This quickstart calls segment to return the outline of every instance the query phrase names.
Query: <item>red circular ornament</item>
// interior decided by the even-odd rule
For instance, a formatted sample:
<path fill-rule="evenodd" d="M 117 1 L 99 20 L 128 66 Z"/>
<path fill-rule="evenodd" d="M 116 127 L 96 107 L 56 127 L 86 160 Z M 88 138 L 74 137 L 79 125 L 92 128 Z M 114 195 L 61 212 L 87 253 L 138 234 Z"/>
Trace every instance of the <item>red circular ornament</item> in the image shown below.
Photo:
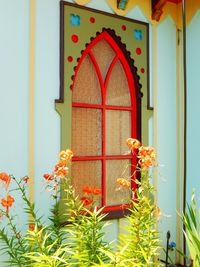
<path fill-rule="evenodd" d="M 74 35 L 71 36 L 71 40 L 75 43 L 79 42 L 78 41 L 78 36 L 74 34 Z"/>
<path fill-rule="evenodd" d="M 68 56 L 68 62 L 72 62 L 73 61 L 73 57 L 72 56 Z"/>
<path fill-rule="evenodd" d="M 122 25 L 121 29 L 124 31 L 126 30 L 126 25 Z"/>
<path fill-rule="evenodd" d="M 145 71 L 144 67 L 143 69 L 142 67 L 140 71 L 142 72 L 140 73 L 142 73 L 146 72 Z"/>
<path fill-rule="evenodd" d="M 95 18 L 94 17 L 90 17 L 90 21 L 91 23 L 95 23 Z"/>
<path fill-rule="evenodd" d="M 139 48 L 135 48 L 137 49 L 135 50 L 137 55 L 140 55 L 142 52 L 143 51 Z"/>

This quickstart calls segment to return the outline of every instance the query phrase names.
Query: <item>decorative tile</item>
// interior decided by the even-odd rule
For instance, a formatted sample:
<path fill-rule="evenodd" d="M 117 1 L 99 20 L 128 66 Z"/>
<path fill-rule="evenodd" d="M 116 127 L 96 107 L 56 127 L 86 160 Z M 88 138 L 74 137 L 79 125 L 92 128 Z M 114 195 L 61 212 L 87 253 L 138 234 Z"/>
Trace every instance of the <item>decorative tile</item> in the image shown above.
<path fill-rule="evenodd" d="M 80 26 L 80 16 L 75 14 L 70 14 L 70 22 L 71 26 Z"/>
<path fill-rule="evenodd" d="M 128 0 L 119 0 L 118 7 L 118 9 L 125 10 L 126 6 L 128 2 Z"/>
<path fill-rule="evenodd" d="M 134 30 L 134 35 L 135 39 L 140 41 L 141 39 L 142 41 L 142 31 L 137 29 Z"/>
<path fill-rule="evenodd" d="M 110 6 L 115 13 L 121 16 L 125 16 L 136 4 L 136 1 L 134 0 L 129 0 L 127 1 L 123 0 L 119 1 L 119 4 L 121 7 L 122 8 L 118 8 L 117 1 L 118 0 L 107 0 L 108 5 Z M 120 4 L 121 3 L 121 6 Z"/>

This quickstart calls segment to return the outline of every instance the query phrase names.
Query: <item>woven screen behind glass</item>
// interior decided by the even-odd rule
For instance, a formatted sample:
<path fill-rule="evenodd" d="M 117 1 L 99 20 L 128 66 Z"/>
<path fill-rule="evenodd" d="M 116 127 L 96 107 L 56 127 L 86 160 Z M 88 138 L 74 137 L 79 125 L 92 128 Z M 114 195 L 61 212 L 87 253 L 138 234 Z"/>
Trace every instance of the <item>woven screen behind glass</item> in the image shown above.
<path fill-rule="evenodd" d="M 74 153 L 75 156 L 96 156 L 101 155 L 102 137 L 101 133 L 102 131 L 102 112 L 100 109 L 96 109 L 84 108 L 73 107 L 72 112 L 72 118 L 73 116 L 72 125 L 72 149 Z"/>
<path fill-rule="evenodd" d="M 103 40 L 102 40 L 97 43 L 97 44 L 93 46 L 91 50 L 96 59 L 99 69 L 100 69 L 103 80 L 105 79 L 107 72 L 111 63 L 115 56 L 115 52 L 113 50 L 107 42 Z"/>
<path fill-rule="evenodd" d="M 101 161 L 76 161 L 78 162 L 73 162 L 72 167 L 72 179 L 73 183 L 76 193 L 80 198 L 84 196 L 83 189 L 86 185 L 87 186 L 94 188 L 101 188 L 102 166 Z M 96 196 L 95 194 L 94 199 L 95 205 L 100 206 L 101 206 L 101 196 Z"/>
<path fill-rule="evenodd" d="M 94 205 L 101 206 L 101 205 L 112 206 L 126 204 L 130 195 L 130 189 L 117 190 L 116 180 L 119 178 L 126 178 L 130 180 L 131 168 L 131 162 L 130 157 L 127 153 L 128 149 L 126 143 L 126 139 L 130 137 L 132 133 L 131 128 L 131 99 L 126 71 L 124 60 L 124 56 L 119 54 L 114 44 L 106 41 L 106 39 L 100 39 L 99 41 L 89 44 L 83 54 L 84 57 L 80 59 L 74 81 L 72 97 L 73 102 L 72 113 L 72 149 L 75 156 L 72 165 L 72 178 L 77 194 L 81 197 L 87 196 L 82 191 L 84 186 L 102 189 L 103 196 L 98 196 L 94 195 Z M 88 195 L 91 200 L 92 195 Z M 126 168 L 126 173 L 123 172 Z"/>
<path fill-rule="evenodd" d="M 128 149 L 127 150 L 126 139 L 131 136 L 131 115 L 129 111 L 113 110 L 107 110 L 106 113 L 106 154 L 109 155 L 122 155 L 126 153 Z"/>
<path fill-rule="evenodd" d="M 122 65 L 119 60 L 118 60 L 114 66 L 114 67 L 110 76 L 107 89 L 106 98 L 106 103 L 107 105 L 120 106 L 130 106 L 131 102 L 130 101 L 130 95 L 129 88 L 126 76 L 123 68 Z"/>
<path fill-rule="evenodd" d="M 102 100 L 101 99 L 101 91 L 99 81 L 93 64 L 89 56 L 87 55 L 84 59 L 77 73 L 73 90 L 73 102 L 78 103 L 84 103 L 101 104 Z"/>
<path fill-rule="evenodd" d="M 106 163 L 106 172 L 107 176 L 106 183 L 106 206 L 113 205 L 127 204 L 129 198 L 130 200 L 130 190 L 126 188 L 124 189 L 117 190 L 118 186 L 116 182 L 117 178 L 124 177 L 126 177 L 130 182 L 131 170 L 131 164 L 129 160 L 107 160 Z"/>

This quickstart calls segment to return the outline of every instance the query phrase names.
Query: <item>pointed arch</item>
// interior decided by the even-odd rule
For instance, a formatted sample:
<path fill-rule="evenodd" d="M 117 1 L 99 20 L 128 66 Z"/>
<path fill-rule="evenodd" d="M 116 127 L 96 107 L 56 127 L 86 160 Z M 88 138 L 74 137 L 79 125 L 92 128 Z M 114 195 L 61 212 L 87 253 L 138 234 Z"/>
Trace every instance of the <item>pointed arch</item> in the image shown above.
<path fill-rule="evenodd" d="M 102 191 L 102 195 L 97 197 L 97 201 L 98 205 L 107 207 L 104 209 L 110 212 L 111 217 L 119 216 L 118 213 L 123 211 L 126 206 L 120 204 L 120 199 L 124 199 L 128 196 L 123 191 L 115 196 L 115 181 L 125 167 L 125 165 L 129 166 L 127 176 L 131 176 L 135 169 L 136 161 L 136 156 L 130 155 L 125 155 L 127 148 L 125 142 L 128 137 L 141 139 L 141 97 L 139 79 L 134 66 L 134 61 L 130 58 L 130 54 L 112 29 L 103 29 L 85 48 L 75 70 L 72 85 L 72 148 L 75 154 L 74 163 L 72 166 L 72 173 L 74 185 L 80 196 L 82 196 L 82 188 L 84 184 L 93 188 L 97 187 L 101 187 Z M 136 186 L 132 179 L 132 188 Z"/>

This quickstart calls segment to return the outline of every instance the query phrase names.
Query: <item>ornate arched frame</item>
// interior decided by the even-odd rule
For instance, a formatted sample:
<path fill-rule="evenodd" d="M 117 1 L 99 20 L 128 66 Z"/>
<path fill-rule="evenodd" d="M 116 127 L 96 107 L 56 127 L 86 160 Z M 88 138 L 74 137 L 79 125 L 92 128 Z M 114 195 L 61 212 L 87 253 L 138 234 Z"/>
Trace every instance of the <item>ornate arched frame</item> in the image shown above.
<path fill-rule="evenodd" d="M 116 35 L 116 26 L 107 29 L 103 28 L 100 29 L 104 34 L 98 32 L 96 38 L 91 37 L 91 43 L 86 45 L 86 49 L 82 51 L 81 59 L 76 56 L 78 63 L 77 67 L 74 67 L 74 71 L 72 73 L 69 62 L 66 66 L 66 58 L 68 53 L 66 47 L 69 51 L 69 41 L 66 42 L 66 36 L 69 36 L 66 30 L 66 21 L 68 24 L 68 17 L 69 12 L 77 12 L 74 14 L 79 14 L 79 9 L 80 7 L 61 1 L 61 21 L 60 34 L 61 38 L 60 43 L 60 50 L 61 54 L 60 61 L 60 98 L 56 102 L 56 108 L 61 117 L 61 145 L 62 149 L 70 147 L 71 139 L 69 134 L 71 117 L 70 102 L 72 109 L 71 95 L 68 90 L 70 74 L 76 76 L 81 60 L 89 50 L 90 46 L 96 42 L 101 38 L 106 38 L 106 40 L 111 45 L 118 55 L 126 73 L 130 91 L 131 99 L 131 105 L 136 102 L 135 110 L 135 114 L 133 114 L 133 108 L 132 113 L 132 122 L 137 115 L 137 119 L 132 127 L 131 136 L 141 139 L 141 97 L 142 93 L 140 92 L 141 86 L 139 82 L 138 70 L 134 65 L 134 61 L 131 57 L 134 53 L 130 46 L 130 41 L 127 50 L 126 45 L 121 42 L 121 38 Z M 130 19 L 124 18 L 103 12 L 83 7 L 81 7 L 80 14 L 84 12 L 84 17 L 91 14 L 90 12 L 96 12 L 97 17 L 101 15 L 108 18 L 109 21 L 118 19 L 119 23 L 118 26 L 122 25 L 126 23 L 132 27 L 138 27 L 143 29 L 146 36 L 141 42 L 143 43 L 143 48 L 145 48 L 147 57 L 146 66 L 146 72 L 148 77 L 148 24 Z M 115 207 L 109 208 L 109 218 L 115 218 L 123 216 L 128 211 L 123 208 Z M 66 70 L 68 71 L 67 77 L 64 78 Z M 68 10 L 65 14 L 64 10 L 65 6 Z M 73 92 L 73 82 L 70 90 Z M 71 77 L 74 82 L 76 77 Z M 149 88 L 145 86 L 143 90 Z M 132 136 L 134 132 L 137 135 Z M 109 25 L 110 21 L 105 24 Z M 129 24 L 133 22 L 133 26 Z M 148 86 L 148 78 L 146 85 Z M 132 109 L 132 106 L 127 108 Z M 66 140 L 66 134 L 68 135 Z M 112 68 L 111 66 L 110 73 Z M 145 42 L 147 42 L 145 46 Z M 114 65 L 114 63 L 110 65 Z M 143 77 L 142 81 L 144 81 Z M 88 39 L 88 32 L 87 37 Z M 147 94 L 148 96 L 148 89 Z"/>
<path fill-rule="evenodd" d="M 131 136 L 135 138 L 141 139 L 141 97 L 139 79 L 138 75 L 136 74 L 136 70 L 130 57 L 123 44 L 121 44 L 119 39 L 112 30 L 108 29 L 103 29 L 103 31 L 96 36 L 86 48 L 82 54 L 75 71 L 73 78 L 72 91 L 72 96 L 75 88 L 76 78 L 82 63 L 88 54 L 94 67 L 100 84 L 102 101 L 102 105 L 83 103 L 72 103 L 72 107 L 93 108 L 102 110 L 102 156 L 83 156 L 79 157 L 75 156 L 72 161 L 81 161 L 102 160 L 102 205 L 105 211 L 119 216 L 119 211 L 125 210 L 129 205 L 124 205 L 106 206 L 106 160 L 129 159 L 131 162 L 131 173 L 134 173 L 137 162 L 136 155 L 129 154 L 127 155 L 107 155 L 106 152 L 106 110 L 116 110 L 129 111 L 131 114 Z M 115 64 L 119 60 L 122 65 L 127 79 L 130 95 L 130 106 L 116 106 L 106 105 L 106 92 L 110 76 L 115 65 Z M 112 48 L 115 53 L 115 56 L 111 63 L 104 82 L 98 64 L 91 50 L 93 46 L 102 40 L 106 41 Z M 131 182 L 131 186 L 134 190 L 136 187 L 135 178 L 134 176 Z"/>

